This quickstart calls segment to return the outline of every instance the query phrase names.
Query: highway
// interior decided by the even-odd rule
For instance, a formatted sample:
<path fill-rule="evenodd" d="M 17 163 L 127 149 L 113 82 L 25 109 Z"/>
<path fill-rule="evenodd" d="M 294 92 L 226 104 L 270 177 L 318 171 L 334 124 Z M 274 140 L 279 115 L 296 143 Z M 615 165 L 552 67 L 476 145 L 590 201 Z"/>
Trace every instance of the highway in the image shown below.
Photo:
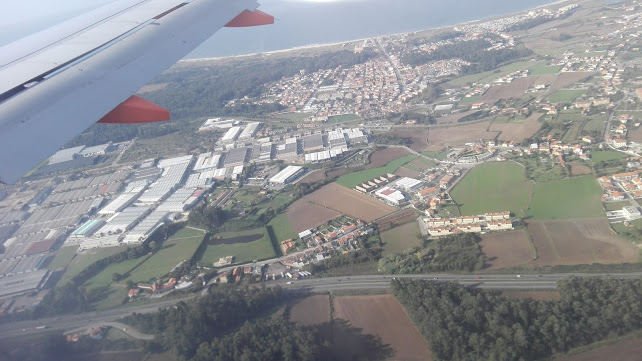
<path fill-rule="evenodd" d="M 469 275 L 430 274 L 420 275 L 371 275 L 340 277 L 317 278 L 313 277 L 294 281 L 289 281 L 285 279 L 274 282 L 266 282 L 268 286 L 282 286 L 284 290 L 296 292 L 322 292 L 346 290 L 375 289 L 385 289 L 390 287 L 391 280 L 395 278 L 406 278 L 431 280 L 439 282 L 456 282 L 464 286 L 486 289 L 511 290 L 525 289 L 534 290 L 551 290 L 556 288 L 556 282 L 572 276 L 583 277 L 603 277 L 625 279 L 631 279 L 642 278 L 642 272 L 635 273 L 597 274 L 568 273 L 564 274 L 491 274 Z M 103 325 L 110 325 L 110 321 L 118 320 L 133 313 L 151 313 L 161 308 L 207 294 L 204 292 L 177 299 L 170 299 L 145 305 L 128 307 L 113 310 L 82 313 L 29 321 L 0 324 L 0 339 L 16 336 L 33 334 L 57 330 L 63 331 L 67 330 L 86 329 Z M 148 339 L 152 336 L 141 334 L 127 327 L 131 334 L 138 338 Z M 46 329 L 35 329 L 44 324 Z"/>

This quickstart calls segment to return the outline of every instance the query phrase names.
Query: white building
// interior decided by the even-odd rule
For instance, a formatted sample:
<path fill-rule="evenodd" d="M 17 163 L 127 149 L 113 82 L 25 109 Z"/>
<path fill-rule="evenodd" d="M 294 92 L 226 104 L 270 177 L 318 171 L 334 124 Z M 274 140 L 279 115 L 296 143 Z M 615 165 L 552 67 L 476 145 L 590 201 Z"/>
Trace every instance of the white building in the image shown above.
<path fill-rule="evenodd" d="M 398 190 L 387 187 L 384 187 L 374 193 L 376 196 L 382 199 L 387 203 L 397 206 L 406 201 L 406 198 L 404 194 Z"/>
<path fill-rule="evenodd" d="M 236 139 L 242 129 L 238 126 L 236 126 L 229 128 L 229 129 L 221 139 L 221 142 L 232 142 Z"/>
<path fill-rule="evenodd" d="M 305 168 L 298 166 L 288 166 L 269 180 L 270 183 L 282 184 L 286 184 L 291 182 L 294 180 L 304 172 Z"/>
<path fill-rule="evenodd" d="M 407 192 L 413 192 L 417 191 L 422 188 L 423 185 L 423 181 L 411 178 L 405 177 L 396 181 L 395 184 L 398 187 Z"/>

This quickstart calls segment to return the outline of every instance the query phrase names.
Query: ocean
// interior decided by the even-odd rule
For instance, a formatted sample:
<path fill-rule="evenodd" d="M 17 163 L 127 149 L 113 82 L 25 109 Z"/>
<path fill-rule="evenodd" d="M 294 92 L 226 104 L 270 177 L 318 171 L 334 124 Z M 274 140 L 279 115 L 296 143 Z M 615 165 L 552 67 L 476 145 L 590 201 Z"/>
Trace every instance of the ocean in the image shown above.
<path fill-rule="evenodd" d="M 249 28 L 223 28 L 185 58 L 205 58 L 249 54 L 286 49 L 303 46 L 346 41 L 382 35 L 422 30 L 450 25 L 517 12 L 552 3 L 552 0 L 416 0 L 258 0 L 262 5 L 259 9 L 272 15 L 277 19 L 273 25 Z"/>

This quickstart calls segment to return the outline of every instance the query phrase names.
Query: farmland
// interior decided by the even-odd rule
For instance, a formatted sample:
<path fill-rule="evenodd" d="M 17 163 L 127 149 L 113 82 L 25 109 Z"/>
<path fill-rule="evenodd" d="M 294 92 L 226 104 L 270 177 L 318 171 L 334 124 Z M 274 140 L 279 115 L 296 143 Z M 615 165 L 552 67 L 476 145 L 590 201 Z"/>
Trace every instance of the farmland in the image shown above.
<path fill-rule="evenodd" d="M 508 268 L 529 263 L 535 258 L 536 254 L 530 243 L 529 236 L 524 228 L 519 230 L 509 231 L 482 235 L 480 245 L 482 250 L 486 256 L 491 269 L 497 269 Z"/>
<path fill-rule="evenodd" d="M 271 227 L 278 242 L 288 239 L 297 238 L 297 233 L 290 222 L 290 220 L 286 213 L 281 213 L 275 217 L 268 223 L 268 227 Z"/>
<path fill-rule="evenodd" d="M 406 208 L 393 214 L 383 217 L 377 221 L 377 228 L 381 231 L 389 230 L 397 225 L 406 224 L 404 223 L 413 222 L 417 218 L 418 214 L 414 210 L 410 208 Z"/>
<path fill-rule="evenodd" d="M 538 253 L 538 259 L 532 263 L 537 266 L 601 263 L 617 263 L 636 262 L 638 258 L 637 248 L 631 244 L 611 234 L 608 222 L 604 217 L 582 219 L 542 221 L 533 220 L 528 222 L 528 228 Z"/>
<path fill-rule="evenodd" d="M 401 166 L 415 159 L 416 155 L 408 155 L 389 162 L 385 166 L 376 168 L 367 169 L 343 175 L 336 180 L 336 183 L 348 188 L 353 188 L 357 185 L 371 179 L 388 173 L 392 173 Z"/>
<path fill-rule="evenodd" d="M 485 92 L 481 98 L 481 101 L 488 103 L 493 103 L 501 99 L 518 98 L 522 97 L 529 88 L 534 84 L 538 77 L 526 77 L 524 78 L 517 78 L 508 84 L 502 85 L 496 85 L 491 87 Z"/>
<path fill-rule="evenodd" d="M 412 154 L 405 149 L 400 147 L 388 147 L 381 149 L 377 150 L 370 154 L 369 158 L 370 162 L 366 168 L 374 168 L 381 167 L 392 161 L 403 157 Z"/>
<path fill-rule="evenodd" d="M 412 222 L 393 228 L 380 234 L 381 239 L 384 244 L 384 248 L 383 255 L 386 256 L 390 254 L 399 253 L 415 247 L 421 246 L 421 239 L 417 237 L 419 230 L 417 222 Z"/>
<path fill-rule="evenodd" d="M 541 115 L 540 113 L 534 113 L 523 121 L 512 121 L 508 123 L 499 124 L 495 120 L 491 125 L 489 129 L 491 131 L 495 131 L 500 132 L 497 140 L 504 141 L 509 141 L 520 142 L 532 136 L 541 128 L 542 124 L 538 120 Z"/>
<path fill-rule="evenodd" d="M 549 101 L 554 103 L 561 102 L 572 102 L 577 99 L 581 97 L 586 91 L 584 89 L 574 90 L 566 90 L 562 89 L 557 91 L 549 96 L 548 97 Z"/>
<path fill-rule="evenodd" d="M 592 75 L 594 72 L 561 72 L 557 77 L 553 84 L 551 85 L 550 92 L 562 89 L 569 85 L 577 82 Z"/>
<path fill-rule="evenodd" d="M 393 207 L 389 206 L 384 203 L 369 196 L 358 192 L 354 190 L 346 188 L 335 183 L 331 183 L 316 191 L 305 196 L 300 200 L 304 202 L 310 202 L 325 207 L 336 212 L 348 215 L 355 218 L 370 222 L 378 218 L 391 213 L 397 210 Z"/>
<path fill-rule="evenodd" d="M 569 164 L 572 177 L 573 176 L 578 176 L 583 175 L 592 174 L 592 172 L 591 168 L 585 165 L 580 161 L 575 160 L 570 163 Z"/>
<path fill-rule="evenodd" d="M 411 140 L 411 144 L 408 146 L 413 150 L 419 152 L 423 151 L 429 145 L 427 140 L 429 132 L 427 129 L 398 129 L 389 134 L 395 134 L 403 138 L 408 138 Z"/>
<path fill-rule="evenodd" d="M 638 361 L 642 352 L 642 336 L 638 335 L 636 337 L 613 343 L 607 341 L 605 345 L 596 349 L 571 356 L 563 357 L 556 359 L 559 361 L 590 361 L 599 360 L 622 361 Z"/>
<path fill-rule="evenodd" d="M 561 66 L 548 66 L 544 63 L 546 62 L 542 62 L 534 65 L 529 68 L 528 68 L 530 72 L 531 75 L 539 75 L 554 74 L 558 72 L 561 68 Z"/>
<path fill-rule="evenodd" d="M 311 202 L 301 199 L 299 199 L 289 206 L 286 212 L 286 215 L 295 232 L 298 233 L 308 229 L 317 227 L 324 224 L 333 219 L 341 215 L 341 214 L 333 210 Z"/>
<path fill-rule="evenodd" d="M 478 139 L 493 139 L 497 136 L 497 132 L 491 131 L 492 132 L 486 131 L 490 124 L 489 121 L 467 125 L 445 128 L 436 128 L 431 130 L 429 134 L 429 142 L 431 145 L 446 146 L 460 145 L 468 142 L 472 142 Z"/>
<path fill-rule="evenodd" d="M 100 248 L 86 251 L 80 254 L 77 254 L 68 265 L 66 270 L 61 279 L 60 284 L 63 284 L 69 281 L 90 265 L 99 260 L 123 251 L 122 247 L 114 246 L 116 247 Z"/>
<path fill-rule="evenodd" d="M 135 282 L 146 281 L 152 278 L 158 278 L 166 274 L 181 261 L 189 261 L 193 256 L 203 240 L 204 232 L 194 229 L 184 228 L 162 244 L 161 248 L 142 264 L 138 267 L 130 272 L 130 279 Z"/>
<path fill-rule="evenodd" d="M 626 154 L 620 152 L 607 150 L 608 151 L 593 151 L 590 156 L 592 161 L 595 162 L 606 161 L 617 160 L 627 158 Z"/>
<path fill-rule="evenodd" d="M 276 256 L 274 248 L 265 228 L 258 228 L 256 229 L 238 232 L 227 232 L 213 235 L 200 261 L 205 264 L 210 265 L 218 261 L 221 257 L 234 256 L 234 262 L 237 263 L 249 262 L 254 260 L 258 260 L 272 258 Z"/>
<path fill-rule="evenodd" d="M 527 208 L 532 188 L 532 184 L 525 179 L 525 170 L 521 165 L 511 162 L 490 162 L 475 167 L 463 178 L 451 192 L 451 197 L 458 203 L 462 215 L 475 215 L 490 212 L 509 211 L 521 216 Z"/>
<path fill-rule="evenodd" d="M 392 359 L 399 360 L 414 360 L 428 361 L 433 359 L 424 339 L 410 320 L 402 307 L 392 295 L 375 295 L 373 296 L 340 296 L 334 298 L 334 314 L 335 318 L 347 320 L 352 325 L 361 329 L 365 333 L 380 337 L 384 344 L 389 344 L 395 352 Z"/>
<path fill-rule="evenodd" d="M 595 217 L 599 217 L 605 215 L 600 202 L 602 190 L 597 181 L 593 176 L 582 176 L 551 182 L 543 183 L 539 183 L 535 186 L 532 198 L 528 212 L 529 216 L 539 219 L 578 218 Z"/>
<path fill-rule="evenodd" d="M 327 323 L 331 321 L 329 294 L 319 294 L 310 296 L 303 299 L 297 299 L 291 307 L 289 315 L 291 321 L 306 325 L 311 325 Z"/>

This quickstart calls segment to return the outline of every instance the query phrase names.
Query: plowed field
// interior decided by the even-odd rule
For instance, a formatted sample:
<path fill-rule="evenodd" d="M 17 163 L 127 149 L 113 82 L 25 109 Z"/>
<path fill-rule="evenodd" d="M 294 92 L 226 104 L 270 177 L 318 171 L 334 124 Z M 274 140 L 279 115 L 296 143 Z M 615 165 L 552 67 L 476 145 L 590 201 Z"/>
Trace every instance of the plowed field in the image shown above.
<path fill-rule="evenodd" d="M 292 307 L 290 311 L 290 320 L 305 325 L 310 325 L 326 323 L 331 321 L 330 308 L 329 295 L 325 294 L 316 295 L 310 296 L 302 300 L 298 300 Z"/>
<path fill-rule="evenodd" d="M 525 229 L 495 233 L 483 235 L 480 244 L 482 250 L 487 257 L 487 263 L 491 265 L 489 269 L 495 269 L 508 268 L 529 263 L 535 258 L 535 253 L 530 243 Z"/>
<path fill-rule="evenodd" d="M 538 259 L 532 263 L 537 266 L 574 264 L 609 263 L 637 262 L 638 252 L 634 245 L 612 234 L 606 218 L 590 218 L 585 219 L 533 221 L 528 221 L 528 229 L 538 252 Z"/>
<path fill-rule="evenodd" d="M 334 317 L 349 321 L 353 326 L 361 328 L 363 333 L 371 334 L 380 337 L 384 344 L 388 344 L 396 351 L 390 360 L 425 361 L 432 360 L 430 352 L 424 339 L 410 320 L 402 307 L 392 295 L 376 295 L 374 296 L 340 296 L 334 298 Z"/>
<path fill-rule="evenodd" d="M 335 183 L 331 183 L 316 191 L 305 196 L 296 202 L 311 203 L 327 209 L 324 210 L 326 217 L 330 214 L 325 212 L 329 211 L 333 211 L 369 222 L 393 212 L 397 209 L 387 205 L 381 201 L 369 196 L 347 188 Z M 321 219 L 321 216 L 313 215 L 306 215 L 306 217 L 318 218 Z M 299 225 L 293 222 L 293 226 L 298 229 Z M 321 212 L 317 206 L 316 208 L 320 214 Z"/>

